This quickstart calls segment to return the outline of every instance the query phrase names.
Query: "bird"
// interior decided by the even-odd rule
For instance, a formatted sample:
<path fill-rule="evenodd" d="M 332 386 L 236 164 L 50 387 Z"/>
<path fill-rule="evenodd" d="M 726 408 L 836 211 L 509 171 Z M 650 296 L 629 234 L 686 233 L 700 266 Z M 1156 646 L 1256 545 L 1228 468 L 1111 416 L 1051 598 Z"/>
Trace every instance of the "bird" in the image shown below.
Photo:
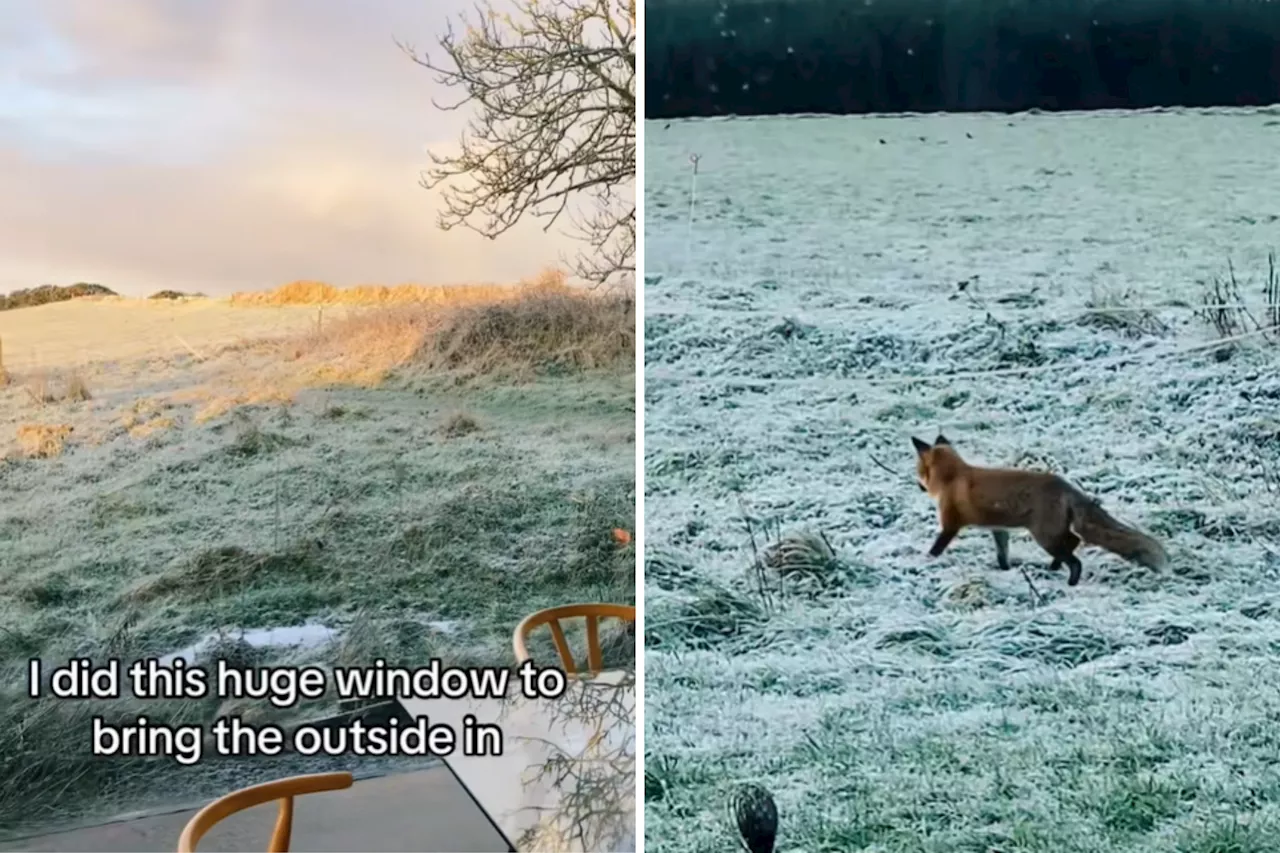
<path fill-rule="evenodd" d="M 759 785 L 749 783 L 740 786 L 734 791 L 731 801 L 732 812 L 743 849 L 752 853 L 773 853 L 777 834 L 778 814 L 774 798 L 768 790 Z"/>

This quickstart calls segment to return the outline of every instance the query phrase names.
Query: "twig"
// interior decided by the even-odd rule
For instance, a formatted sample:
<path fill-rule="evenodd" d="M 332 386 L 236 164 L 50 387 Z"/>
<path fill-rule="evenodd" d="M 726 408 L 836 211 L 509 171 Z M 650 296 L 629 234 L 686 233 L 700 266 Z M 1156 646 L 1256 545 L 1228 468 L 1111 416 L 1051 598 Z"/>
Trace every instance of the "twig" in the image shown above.
<path fill-rule="evenodd" d="M 1035 587 L 1029 574 L 1023 565 L 1019 563 L 1019 570 L 1026 581 L 1028 585 L 1034 601 L 1034 606 L 1041 606 L 1044 602 L 1044 598 Z"/>
<path fill-rule="evenodd" d="M 689 157 L 692 168 L 689 195 L 689 206 L 687 222 L 687 232 L 685 265 L 688 266 L 691 257 L 697 184 L 698 166 L 700 155 L 695 153 Z"/>
<path fill-rule="evenodd" d="M 897 477 L 902 476 L 901 472 L 896 471 L 885 464 L 878 459 L 872 454 L 868 454 L 869 458 L 878 466 L 887 472 Z"/>
<path fill-rule="evenodd" d="M 760 595 L 767 611 L 772 612 L 772 598 L 769 593 L 763 560 L 762 556 L 758 548 L 751 519 L 740 495 L 738 499 L 739 508 L 749 539 L 753 554 L 753 564 Z M 767 522 L 765 533 L 767 542 Z"/>
<path fill-rule="evenodd" d="M 198 361 L 202 362 L 206 360 L 204 355 L 202 354 L 184 339 L 181 336 L 175 335 L 175 339 L 187 349 Z"/>
<path fill-rule="evenodd" d="M 1268 253 L 1268 276 L 1264 291 L 1268 318 L 1268 325 L 1274 330 L 1280 330 L 1280 275 L 1277 275 L 1275 251 Z"/>

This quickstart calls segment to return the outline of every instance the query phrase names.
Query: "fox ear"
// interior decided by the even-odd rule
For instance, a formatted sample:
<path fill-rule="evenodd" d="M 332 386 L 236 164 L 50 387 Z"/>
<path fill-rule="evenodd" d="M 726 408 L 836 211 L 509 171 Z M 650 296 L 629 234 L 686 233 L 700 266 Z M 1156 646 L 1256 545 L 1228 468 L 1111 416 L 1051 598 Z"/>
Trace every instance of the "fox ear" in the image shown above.
<path fill-rule="evenodd" d="M 913 436 L 911 439 L 917 453 L 922 454 L 932 448 L 929 444 Z"/>
<path fill-rule="evenodd" d="M 940 433 L 939 433 L 935 440 L 935 445 L 950 445 L 950 443 L 946 437 Z"/>

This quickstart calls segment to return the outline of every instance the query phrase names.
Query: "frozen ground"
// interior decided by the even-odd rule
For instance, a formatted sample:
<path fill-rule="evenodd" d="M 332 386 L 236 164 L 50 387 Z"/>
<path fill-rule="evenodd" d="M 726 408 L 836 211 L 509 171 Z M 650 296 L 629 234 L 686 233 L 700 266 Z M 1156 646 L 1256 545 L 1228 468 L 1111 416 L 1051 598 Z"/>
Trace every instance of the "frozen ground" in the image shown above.
<path fill-rule="evenodd" d="M 0 313 L 0 337 L 13 382 L 0 390 L 0 800 L 0 835 L 203 799 L 267 778 L 337 767 L 369 773 L 422 760 L 219 759 L 182 769 L 169 760 L 88 759 L 90 716 L 206 725 L 221 714 L 285 723 L 336 711 L 333 699 L 275 714 L 265 702 L 33 702 L 26 698 L 26 662 L 31 656 L 62 664 L 73 654 L 97 659 L 177 655 L 199 662 L 362 664 L 382 658 L 394 664 L 512 665 L 511 630 L 521 617 L 542 607 L 578 600 L 632 601 L 634 554 L 613 542 L 612 528 L 634 526 L 634 365 L 509 382 L 483 377 L 465 383 L 397 361 L 410 353 L 393 334 L 404 325 L 353 309 L 351 329 L 326 340 L 315 334 L 316 308 L 240 308 L 221 302 L 149 304 L 109 301 L 67 303 Z M 17 438 L 36 427 L 69 427 L 64 445 L 41 457 Z M 66 395 L 76 382 L 89 389 L 88 400 Z M 324 322 L 337 322 L 348 310 L 329 309 Z"/>
<path fill-rule="evenodd" d="M 1234 348 L 1211 345 L 1218 333 L 1191 309 L 1231 261 L 1254 317 L 1262 323 L 1267 250 L 1280 247 L 1280 110 L 1124 114 L 760 119 L 649 123 L 646 128 L 646 849 L 680 853 L 731 849 L 726 803 L 734 784 L 757 781 L 774 791 L 781 815 L 779 850 L 1096 853 L 1100 851 L 1273 851 L 1280 846 L 1280 346 L 1253 336 Z M 1161 537 L 1173 558 L 1163 574 L 1134 568 L 1094 548 L 1083 549 L 1084 581 L 1071 589 L 1025 533 L 1011 547 L 1048 601 L 1036 608 L 1019 571 L 998 572 L 989 535 L 970 530 L 936 561 L 925 555 L 937 530 L 933 505 L 913 484 L 911 434 L 930 441 L 941 429 L 971 462 L 1052 467 L 1100 498 L 1113 513 Z M 763 551 L 783 533 L 823 531 L 834 548 L 835 561 L 756 575 L 751 540 Z M 689 155 L 700 155 L 691 228 Z"/>
<path fill-rule="evenodd" d="M 200 354 L 206 348 L 295 334 L 317 323 L 318 307 L 301 305 L 232 308 L 227 301 L 201 298 L 179 301 L 104 297 L 85 298 L 0 313 L 0 340 L 4 341 L 6 367 L 13 372 L 29 372 L 56 366 L 106 364 L 196 352 Z M 329 317 L 348 314 L 348 306 L 328 307 Z"/>

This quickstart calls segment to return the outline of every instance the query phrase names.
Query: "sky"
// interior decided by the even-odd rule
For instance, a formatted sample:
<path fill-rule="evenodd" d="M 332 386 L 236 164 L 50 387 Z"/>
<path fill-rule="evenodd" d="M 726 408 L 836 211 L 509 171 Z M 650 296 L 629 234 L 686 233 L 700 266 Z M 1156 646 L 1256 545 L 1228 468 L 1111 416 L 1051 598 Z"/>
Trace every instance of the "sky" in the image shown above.
<path fill-rule="evenodd" d="M 506 281 L 528 276 L 573 254 L 575 246 L 558 225 L 550 234 L 531 221 L 493 242 L 461 228 L 444 233 L 434 225 L 440 198 L 417 183 L 431 151 L 455 151 L 467 115 L 433 108 L 432 98 L 446 103 L 454 97 L 396 46 L 396 40 L 429 52 L 448 23 L 473 7 L 463 0 L 0 0 L 0 290 L 81 281 L 99 282 L 123 294 L 142 295 L 164 288 L 222 294 L 310 278 L 340 285 Z"/>

